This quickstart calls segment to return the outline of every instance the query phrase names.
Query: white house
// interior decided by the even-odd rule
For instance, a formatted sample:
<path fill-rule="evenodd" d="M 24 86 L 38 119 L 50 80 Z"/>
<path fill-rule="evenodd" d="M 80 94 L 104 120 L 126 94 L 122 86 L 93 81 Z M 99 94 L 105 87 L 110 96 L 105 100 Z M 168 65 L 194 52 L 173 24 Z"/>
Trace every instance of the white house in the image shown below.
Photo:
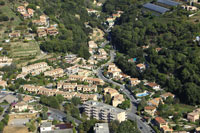
<path fill-rule="evenodd" d="M 41 124 L 40 129 L 40 133 L 49 132 L 53 130 L 52 127 L 52 123 L 50 122 L 45 122 Z"/>

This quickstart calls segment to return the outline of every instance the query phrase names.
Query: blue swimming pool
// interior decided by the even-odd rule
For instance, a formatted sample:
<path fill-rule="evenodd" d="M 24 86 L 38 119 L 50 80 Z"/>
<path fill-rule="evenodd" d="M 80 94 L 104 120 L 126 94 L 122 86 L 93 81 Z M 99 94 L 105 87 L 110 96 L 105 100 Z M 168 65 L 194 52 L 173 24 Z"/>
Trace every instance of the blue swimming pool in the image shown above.
<path fill-rule="evenodd" d="M 147 92 L 143 93 L 136 94 L 137 97 L 143 97 L 149 95 L 149 93 Z"/>

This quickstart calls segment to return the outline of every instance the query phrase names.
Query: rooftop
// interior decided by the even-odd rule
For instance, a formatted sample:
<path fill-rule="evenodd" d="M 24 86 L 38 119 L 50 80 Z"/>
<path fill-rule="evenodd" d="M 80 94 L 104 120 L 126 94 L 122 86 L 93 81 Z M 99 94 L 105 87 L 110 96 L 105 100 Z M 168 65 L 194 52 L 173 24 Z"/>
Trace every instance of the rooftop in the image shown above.
<path fill-rule="evenodd" d="M 168 9 L 154 4 L 148 3 L 147 3 L 143 5 L 143 7 L 148 9 L 162 14 L 170 10 Z"/>
<path fill-rule="evenodd" d="M 109 130 L 108 123 L 96 123 L 94 127 L 94 129 L 95 133 L 109 133 Z"/>
<path fill-rule="evenodd" d="M 40 127 L 51 127 L 52 125 L 52 123 L 50 122 L 43 122 Z"/>
<path fill-rule="evenodd" d="M 178 6 L 180 3 L 170 0 L 157 0 L 158 3 L 160 3 L 170 6 Z"/>
<path fill-rule="evenodd" d="M 90 100 L 91 101 L 86 101 L 85 104 L 88 104 L 92 106 L 92 107 L 96 107 L 101 109 L 106 110 L 110 112 L 119 113 L 125 112 L 126 111 L 119 108 L 114 107 L 110 105 L 102 103 L 103 102 L 98 102 Z"/>
<path fill-rule="evenodd" d="M 160 124 L 166 124 L 166 121 L 161 117 L 156 117 L 155 120 Z"/>

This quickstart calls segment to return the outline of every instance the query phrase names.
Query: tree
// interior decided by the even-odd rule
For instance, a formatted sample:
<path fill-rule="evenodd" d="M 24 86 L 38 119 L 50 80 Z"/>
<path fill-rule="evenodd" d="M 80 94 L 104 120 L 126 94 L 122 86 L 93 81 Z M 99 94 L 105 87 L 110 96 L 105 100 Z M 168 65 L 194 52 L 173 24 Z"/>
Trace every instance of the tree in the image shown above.
<path fill-rule="evenodd" d="M 81 104 L 81 99 L 77 97 L 73 97 L 71 100 L 72 103 L 76 106 L 79 104 Z"/>
<path fill-rule="evenodd" d="M 123 133 L 121 132 L 126 133 L 140 133 L 140 131 L 138 130 L 136 122 L 128 121 L 125 121 L 121 122 L 118 128 L 117 133 Z"/>

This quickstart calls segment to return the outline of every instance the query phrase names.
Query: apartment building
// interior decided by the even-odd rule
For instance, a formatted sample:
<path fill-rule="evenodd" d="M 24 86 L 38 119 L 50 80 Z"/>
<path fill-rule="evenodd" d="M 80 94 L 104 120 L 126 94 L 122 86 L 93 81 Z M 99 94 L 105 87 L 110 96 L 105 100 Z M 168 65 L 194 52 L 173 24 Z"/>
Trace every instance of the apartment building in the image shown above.
<path fill-rule="evenodd" d="M 59 68 L 45 72 L 44 73 L 45 76 L 58 77 L 59 77 L 63 76 L 64 72 L 65 71 L 61 68 Z"/>
<path fill-rule="evenodd" d="M 88 117 L 92 117 L 98 120 L 103 120 L 101 121 L 109 122 L 113 120 L 118 120 L 120 122 L 125 121 L 127 119 L 126 116 L 126 111 L 103 103 L 90 100 L 91 101 L 84 102 L 84 110 L 86 114 Z"/>
<path fill-rule="evenodd" d="M 22 67 L 22 73 L 28 73 L 26 74 L 31 73 L 33 75 L 37 75 L 51 68 L 49 67 L 51 66 L 47 66 L 49 65 L 45 62 L 42 62 L 34 64 L 24 67 Z"/>

